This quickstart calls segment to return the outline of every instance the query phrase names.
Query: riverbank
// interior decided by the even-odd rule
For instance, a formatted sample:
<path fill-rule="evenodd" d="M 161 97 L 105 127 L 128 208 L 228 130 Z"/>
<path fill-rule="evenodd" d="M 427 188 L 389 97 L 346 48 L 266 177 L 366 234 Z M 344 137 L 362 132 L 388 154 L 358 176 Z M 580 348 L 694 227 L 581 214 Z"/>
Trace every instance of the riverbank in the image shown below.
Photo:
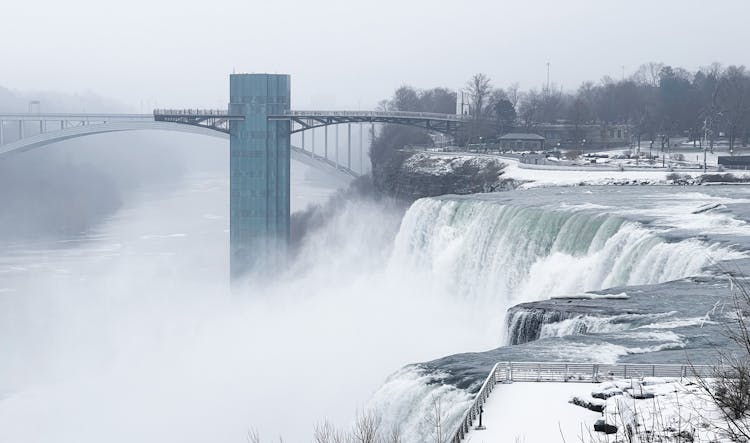
<path fill-rule="evenodd" d="M 712 171 L 704 175 L 701 170 L 689 169 L 672 171 L 666 168 L 590 166 L 529 165 L 521 163 L 517 158 L 502 155 L 461 152 L 398 151 L 386 162 L 373 168 L 373 182 L 377 190 L 387 195 L 408 200 L 450 194 L 464 195 L 469 194 L 549 187 L 592 186 L 693 185 L 736 183 L 750 182 L 750 175 L 742 171 L 719 173 Z"/>

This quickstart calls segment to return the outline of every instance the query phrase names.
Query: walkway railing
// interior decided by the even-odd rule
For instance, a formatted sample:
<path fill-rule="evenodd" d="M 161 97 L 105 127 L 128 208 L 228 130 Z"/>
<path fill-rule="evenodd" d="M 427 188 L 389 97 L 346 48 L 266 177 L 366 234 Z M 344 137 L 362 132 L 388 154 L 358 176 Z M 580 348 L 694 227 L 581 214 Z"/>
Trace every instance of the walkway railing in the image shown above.
<path fill-rule="evenodd" d="M 304 117 L 353 117 L 398 118 L 430 119 L 434 120 L 467 121 L 472 120 L 472 116 L 466 115 L 420 112 L 398 111 L 287 111 L 283 116 L 303 118 Z"/>
<path fill-rule="evenodd" d="M 497 383 L 497 371 L 502 362 L 495 363 L 495 365 L 481 387 L 468 411 L 465 414 L 451 440 L 452 443 L 460 443 L 468 432 L 469 432 L 474 421 L 479 415 L 484 404 Z"/>
<path fill-rule="evenodd" d="M 478 392 L 472 404 L 459 424 L 452 438 L 450 443 L 460 443 L 465 437 L 473 425 L 487 399 L 497 383 L 508 382 L 556 382 L 595 383 L 612 380 L 651 377 L 680 378 L 701 377 L 709 377 L 715 374 L 715 367 L 702 365 L 648 364 L 604 364 L 549 362 L 498 362 L 494 366 Z"/>
<path fill-rule="evenodd" d="M 225 109 L 156 109 L 152 112 L 155 116 L 159 115 L 182 116 L 227 116 L 232 115 Z"/>

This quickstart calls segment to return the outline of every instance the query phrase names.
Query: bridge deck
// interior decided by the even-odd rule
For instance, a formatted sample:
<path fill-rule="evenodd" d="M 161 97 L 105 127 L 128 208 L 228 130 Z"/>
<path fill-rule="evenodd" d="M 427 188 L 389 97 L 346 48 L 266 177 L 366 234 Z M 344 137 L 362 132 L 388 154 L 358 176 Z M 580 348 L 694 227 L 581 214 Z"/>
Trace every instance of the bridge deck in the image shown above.
<path fill-rule="evenodd" d="M 57 122 L 64 121 L 90 121 L 94 122 L 127 121 L 153 121 L 155 117 L 151 114 L 127 114 L 105 113 L 0 113 L 0 121 L 32 121 L 36 122 L 43 121 L 53 121 Z"/>
<path fill-rule="evenodd" d="M 471 116 L 464 115 L 418 112 L 394 111 L 316 111 L 290 111 L 287 113 L 276 115 L 270 115 L 269 119 L 278 120 L 300 118 L 361 118 L 365 119 L 386 118 L 417 119 L 425 119 L 439 121 L 465 122 L 473 120 Z"/>
<path fill-rule="evenodd" d="M 301 132 L 310 129 L 332 125 L 354 123 L 377 123 L 406 125 L 456 136 L 462 127 L 473 120 L 471 116 L 463 115 L 416 112 L 409 112 L 393 111 L 389 112 L 377 111 L 290 111 L 283 114 L 269 115 L 269 120 L 289 120 L 292 124 L 291 133 Z"/>

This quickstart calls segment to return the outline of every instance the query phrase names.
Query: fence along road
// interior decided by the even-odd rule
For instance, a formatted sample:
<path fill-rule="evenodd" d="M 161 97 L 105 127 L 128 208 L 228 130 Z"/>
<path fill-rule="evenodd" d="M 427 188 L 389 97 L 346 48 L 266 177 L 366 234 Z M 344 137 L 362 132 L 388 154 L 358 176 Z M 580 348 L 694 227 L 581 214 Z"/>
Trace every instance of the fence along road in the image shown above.
<path fill-rule="evenodd" d="M 716 368 L 712 366 L 701 365 L 697 366 L 687 365 L 655 364 L 603 364 L 548 362 L 498 362 L 493 367 L 477 394 L 474 401 L 464 416 L 450 441 L 454 443 L 461 443 L 472 427 L 474 422 L 479 416 L 480 408 L 484 405 L 497 383 L 518 382 L 560 382 L 583 383 L 596 383 L 613 380 L 652 377 L 686 378 L 693 377 L 707 377 L 715 374 Z"/>

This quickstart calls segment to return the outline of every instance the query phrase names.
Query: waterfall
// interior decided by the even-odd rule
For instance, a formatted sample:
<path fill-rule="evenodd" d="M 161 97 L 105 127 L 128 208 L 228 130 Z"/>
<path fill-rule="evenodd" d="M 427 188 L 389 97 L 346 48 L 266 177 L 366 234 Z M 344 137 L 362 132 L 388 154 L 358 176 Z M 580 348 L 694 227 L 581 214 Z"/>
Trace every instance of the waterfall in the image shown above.
<path fill-rule="evenodd" d="M 647 314 L 590 315 L 551 309 L 531 308 L 521 305 L 510 309 L 507 316 L 508 344 L 514 345 L 521 344 L 547 337 L 562 337 L 572 335 L 594 334 L 624 331 L 641 326 L 671 315 L 671 313 Z"/>
<path fill-rule="evenodd" d="M 557 296 L 620 286 L 660 283 L 698 274 L 712 262 L 736 257 L 740 254 L 718 244 L 710 244 L 697 240 L 669 241 L 638 223 L 602 212 L 531 207 L 507 204 L 501 201 L 449 198 L 423 198 L 414 203 L 405 215 L 394 246 L 390 267 L 405 267 L 430 274 L 433 283 L 458 296 L 498 310 L 501 315 L 513 305 Z"/>

